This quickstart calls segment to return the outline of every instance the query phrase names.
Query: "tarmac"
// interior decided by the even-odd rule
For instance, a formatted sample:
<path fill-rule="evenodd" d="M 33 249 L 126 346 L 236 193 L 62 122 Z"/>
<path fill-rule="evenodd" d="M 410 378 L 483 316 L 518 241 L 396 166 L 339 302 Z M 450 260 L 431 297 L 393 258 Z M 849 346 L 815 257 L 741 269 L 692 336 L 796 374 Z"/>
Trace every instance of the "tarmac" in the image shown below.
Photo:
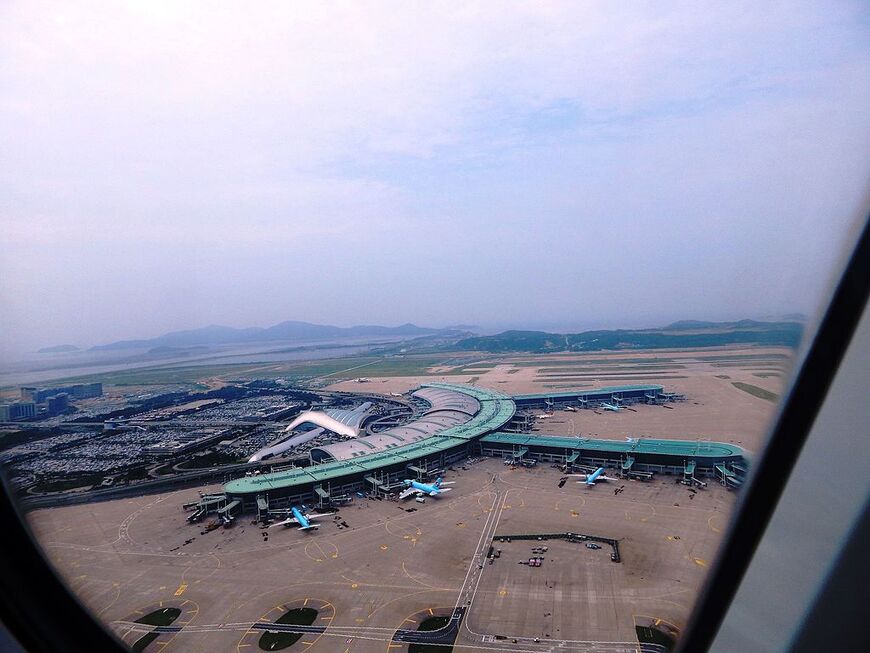
<path fill-rule="evenodd" d="M 650 482 L 632 481 L 600 483 L 590 489 L 570 481 L 559 489 L 560 471 L 546 466 L 512 469 L 493 458 L 464 467 L 456 466 L 445 478 L 456 482 L 451 492 L 419 503 L 357 498 L 334 517 L 321 518 L 319 530 L 306 532 L 284 527 L 262 530 L 249 514 L 238 517 L 233 527 L 205 532 L 204 524 L 187 524 L 181 505 L 198 497 L 196 489 L 130 499 L 33 511 L 27 518 L 52 563 L 86 605 L 129 644 L 148 631 L 134 620 L 156 605 L 179 607 L 183 614 L 145 650 L 170 652 L 255 651 L 262 632 L 288 609 L 304 605 L 318 610 L 318 618 L 296 643 L 284 650 L 320 653 L 403 652 L 416 627 L 427 614 L 459 615 L 455 651 L 638 651 L 634 619 L 656 619 L 683 628 L 724 531 L 736 496 L 713 482 L 695 493 L 666 476 Z M 495 543 L 503 552 L 491 565 L 485 556 L 499 534 L 569 532 L 619 539 L 621 562 L 612 562 L 608 545 L 596 550 L 564 541 Z M 532 556 L 531 546 L 548 545 L 541 568 L 517 563 Z"/>

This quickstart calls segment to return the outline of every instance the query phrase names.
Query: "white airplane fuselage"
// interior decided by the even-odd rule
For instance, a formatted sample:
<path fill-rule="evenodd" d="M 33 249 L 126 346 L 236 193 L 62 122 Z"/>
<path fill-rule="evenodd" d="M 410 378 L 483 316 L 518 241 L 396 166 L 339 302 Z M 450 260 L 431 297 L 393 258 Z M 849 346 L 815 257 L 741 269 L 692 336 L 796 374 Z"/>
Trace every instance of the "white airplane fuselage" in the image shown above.
<path fill-rule="evenodd" d="M 442 479 L 439 477 L 434 484 L 425 484 L 409 479 L 403 481 L 407 489 L 401 493 L 400 498 L 406 498 L 414 494 L 421 496 L 425 495 L 435 497 L 444 492 L 449 491 L 450 488 L 446 488 L 442 487 Z"/>

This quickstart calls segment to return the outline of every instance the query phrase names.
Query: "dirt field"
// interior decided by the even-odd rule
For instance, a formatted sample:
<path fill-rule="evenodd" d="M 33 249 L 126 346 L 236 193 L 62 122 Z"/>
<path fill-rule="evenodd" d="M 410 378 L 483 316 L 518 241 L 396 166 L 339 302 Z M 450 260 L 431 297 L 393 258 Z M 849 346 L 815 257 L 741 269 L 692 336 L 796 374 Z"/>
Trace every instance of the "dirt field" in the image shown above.
<path fill-rule="evenodd" d="M 146 649 L 190 652 L 256 650 L 259 634 L 249 630 L 254 621 L 274 619 L 286 605 L 319 605 L 324 634 L 305 636 L 288 650 L 367 652 L 402 651 L 389 638 L 412 615 L 472 601 L 459 640 L 456 650 L 590 651 L 636 651 L 633 615 L 654 616 L 683 627 L 735 497 L 717 485 L 693 494 L 668 478 L 648 483 L 629 481 L 617 497 L 614 483 L 587 488 L 570 483 L 558 489 L 559 471 L 547 468 L 510 470 L 494 459 L 448 474 L 457 483 L 451 493 L 425 503 L 359 500 L 338 514 L 351 528 L 340 530 L 331 519 L 323 520 L 320 530 L 307 533 L 281 527 L 264 532 L 244 517 L 232 528 L 203 533 L 202 525 L 188 525 L 180 505 L 198 496 L 194 489 L 153 497 L 35 511 L 28 518 L 54 564 L 91 609 L 131 643 L 143 633 L 130 631 L 131 617 L 160 604 L 180 607 L 183 629 Z M 565 543 L 553 543 L 541 569 L 515 564 L 528 556 L 529 543 L 505 545 L 502 557 L 490 566 L 484 559 L 493 536 L 501 533 L 571 530 L 620 539 L 623 563 L 611 563 L 607 547 L 596 551 Z M 496 634 L 518 639 L 518 643 L 492 639 Z"/>

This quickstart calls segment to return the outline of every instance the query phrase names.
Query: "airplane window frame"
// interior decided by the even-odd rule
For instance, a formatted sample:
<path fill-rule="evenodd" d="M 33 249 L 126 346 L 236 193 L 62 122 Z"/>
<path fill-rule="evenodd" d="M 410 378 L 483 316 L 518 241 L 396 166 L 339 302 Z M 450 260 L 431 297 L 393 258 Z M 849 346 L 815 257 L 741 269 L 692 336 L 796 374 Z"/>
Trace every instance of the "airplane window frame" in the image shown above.
<path fill-rule="evenodd" d="M 829 390 L 867 304 L 870 287 L 870 215 L 867 215 L 855 246 L 815 332 L 806 336 L 809 342 L 804 359 L 799 362 L 793 382 L 782 404 L 765 446 L 753 461 L 752 477 L 742 493 L 732 515 L 727 533 L 720 547 L 715 564 L 706 578 L 689 622 L 676 648 L 677 653 L 708 650 L 721 625 L 770 520 Z"/>

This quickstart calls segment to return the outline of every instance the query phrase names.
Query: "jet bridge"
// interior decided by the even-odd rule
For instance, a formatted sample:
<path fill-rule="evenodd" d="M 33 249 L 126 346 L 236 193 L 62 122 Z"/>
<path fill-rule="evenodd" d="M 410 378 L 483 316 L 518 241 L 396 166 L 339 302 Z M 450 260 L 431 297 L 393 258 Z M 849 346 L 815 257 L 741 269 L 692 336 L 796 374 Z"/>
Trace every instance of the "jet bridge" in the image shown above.
<path fill-rule="evenodd" d="M 684 466 L 682 483 L 689 486 L 696 485 L 704 485 L 706 484 L 695 478 L 696 462 L 695 460 L 690 460 L 685 462 Z"/>
<path fill-rule="evenodd" d="M 513 464 L 519 464 L 523 458 L 530 450 L 526 447 L 521 447 L 509 454 L 509 461 Z"/>
<path fill-rule="evenodd" d="M 232 511 L 242 503 L 238 500 L 233 500 L 228 504 L 220 508 L 216 512 L 220 515 L 231 516 Z"/>
<path fill-rule="evenodd" d="M 188 510 L 192 509 L 193 513 L 186 520 L 190 523 L 195 523 L 201 521 L 204 517 L 213 512 L 218 512 L 225 506 L 227 499 L 226 495 L 203 495 L 198 502 L 193 502 L 183 505 L 184 509 Z"/>
<path fill-rule="evenodd" d="M 268 504 L 268 500 L 267 496 L 259 495 L 256 497 L 257 511 L 257 521 L 264 521 L 268 516 L 269 511 Z"/>
<path fill-rule="evenodd" d="M 732 471 L 728 469 L 722 464 L 717 464 L 715 467 L 716 474 L 723 486 L 734 488 L 739 487 L 742 483 L 741 479 Z"/>

